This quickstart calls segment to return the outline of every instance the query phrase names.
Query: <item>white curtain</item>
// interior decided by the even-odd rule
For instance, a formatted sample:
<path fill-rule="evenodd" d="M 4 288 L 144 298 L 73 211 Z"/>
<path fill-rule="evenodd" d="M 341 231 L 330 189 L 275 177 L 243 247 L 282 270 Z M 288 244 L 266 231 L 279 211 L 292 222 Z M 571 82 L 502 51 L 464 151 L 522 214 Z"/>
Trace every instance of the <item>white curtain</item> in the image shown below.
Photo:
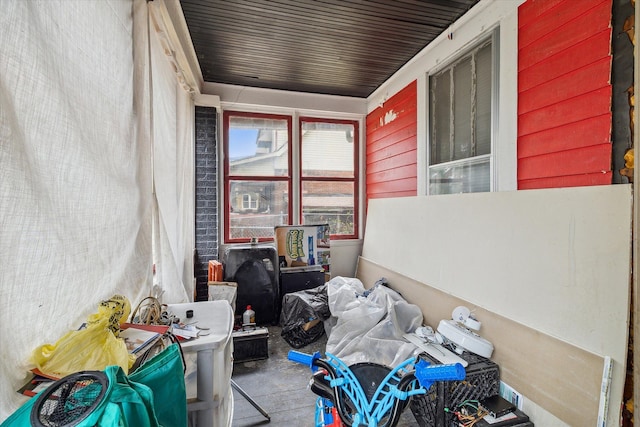
<path fill-rule="evenodd" d="M 180 70 L 173 56 L 173 50 L 167 37 L 161 14 L 157 6 L 151 4 L 152 30 L 150 36 L 150 48 L 152 68 L 151 79 L 152 83 L 153 169 L 155 202 L 154 219 L 154 257 L 156 264 L 156 282 L 164 302 L 185 302 L 193 299 L 193 263 L 194 185 L 193 170 L 194 142 L 193 138 L 194 118 L 194 106 L 188 87 L 180 83 Z"/>
<path fill-rule="evenodd" d="M 183 222 L 189 215 L 189 178 L 193 166 L 184 167 L 191 159 L 193 106 L 187 93 L 159 77 L 165 72 L 149 68 L 148 8 L 145 0 L 17 0 L 0 2 L 0 324 L 0 421 L 4 420 L 26 400 L 15 391 L 26 381 L 30 352 L 40 344 L 53 343 L 65 332 L 77 328 L 101 301 L 118 292 L 128 297 L 133 305 L 152 292 L 153 279 L 152 228 L 155 201 L 153 179 L 157 198 L 156 257 L 164 275 L 156 280 L 164 292 L 164 302 L 186 301 L 193 285 L 182 282 L 193 273 L 186 257 L 190 225 Z M 150 85 L 152 75 L 159 80 Z"/>

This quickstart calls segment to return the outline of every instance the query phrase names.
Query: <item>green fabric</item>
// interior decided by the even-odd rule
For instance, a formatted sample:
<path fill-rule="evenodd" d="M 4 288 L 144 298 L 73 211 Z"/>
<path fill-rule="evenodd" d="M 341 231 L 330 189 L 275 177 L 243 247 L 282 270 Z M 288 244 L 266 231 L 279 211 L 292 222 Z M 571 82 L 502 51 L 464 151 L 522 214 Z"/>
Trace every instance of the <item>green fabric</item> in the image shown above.
<path fill-rule="evenodd" d="M 124 372 L 120 367 L 111 366 L 105 371 L 110 381 L 109 394 L 91 414 L 77 426 L 80 427 L 98 426 L 103 427 L 115 426 L 160 427 L 154 412 L 153 399 L 153 393 L 148 386 L 130 381 Z"/>
<path fill-rule="evenodd" d="M 108 379 L 107 390 L 103 399 L 88 417 L 76 426 L 81 427 L 129 427 L 187 427 L 186 391 L 184 382 L 182 361 L 177 343 L 172 345 L 157 355 L 128 377 L 119 366 L 109 366 L 104 371 Z M 29 426 L 31 410 L 39 395 L 30 399 L 0 425 L 2 427 Z M 82 392 L 78 392 L 77 396 L 82 402 Z M 85 401 L 89 405 L 94 402 Z"/>
<path fill-rule="evenodd" d="M 154 393 L 154 403 L 156 416 L 160 424 L 167 427 L 186 427 L 188 422 L 186 392 L 182 359 L 179 345 L 174 343 L 148 361 L 129 376 L 130 380 L 147 385 Z"/>

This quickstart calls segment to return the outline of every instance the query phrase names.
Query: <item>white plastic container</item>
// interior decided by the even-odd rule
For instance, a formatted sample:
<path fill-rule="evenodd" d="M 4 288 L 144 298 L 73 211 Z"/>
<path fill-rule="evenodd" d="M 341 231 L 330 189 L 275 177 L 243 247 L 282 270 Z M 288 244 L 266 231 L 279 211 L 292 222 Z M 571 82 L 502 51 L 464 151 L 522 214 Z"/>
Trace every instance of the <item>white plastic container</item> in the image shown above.
<path fill-rule="evenodd" d="M 252 310 L 251 305 L 248 305 L 245 312 L 243 314 L 243 322 L 242 320 L 243 325 L 254 324 L 255 324 L 255 312 L 256 311 Z"/>
<path fill-rule="evenodd" d="M 187 366 L 185 376 L 185 382 L 188 400 L 194 402 L 188 406 L 190 426 L 230 426 L 233 415 L 233 394 L 230 381 L 233 369 L 233 347 L 232 343 L 233 319 L 233 312 L 230 304 L 226 301 L 204 301 L 192 303 L 170 304 L 167 309 L 181 319 L 186 318 L 186 310 L 193 310 L 193 321 L 200 326 L 208 328 L 208 334 L 200 336 L 196 339 L 181 342 Z"/>
<path fill-rule="evenodd" d="M 466 350 L 486 358 L 490 358 L 493 351 L 493 347 L 492 343 L 482 337 L 474 331 L 453 320 L 441 320 L 437 329 L 437 332 L 455 344 L 457 354 L 462 354 L 463 350 Z"/>

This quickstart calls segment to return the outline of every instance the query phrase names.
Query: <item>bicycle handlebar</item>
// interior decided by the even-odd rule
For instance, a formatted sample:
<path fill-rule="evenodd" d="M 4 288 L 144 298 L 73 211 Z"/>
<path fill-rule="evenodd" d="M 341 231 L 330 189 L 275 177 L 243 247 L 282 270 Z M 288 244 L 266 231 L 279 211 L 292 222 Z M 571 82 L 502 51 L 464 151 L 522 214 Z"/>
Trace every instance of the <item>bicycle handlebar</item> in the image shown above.
<path fill-rule="evenodd" d="M 294 350 L 290 350 L 288 354 L 288 359 L 297 363 L 309 366 L 309 367 L 314 373 L 317 369 L 317 366 L 313 365 L 315 361 L 321 358 L 320 352 L 316 352 L 312 355 L 307 353 L 299 352 Z"/>
<path fill-rule="evenodd" d="M 465 378 L 466 374 L 465 368 L 460 363 L 441 365 L 431 365 L 426 361 L 421 359 L 415 366 L 415 376 L 418 380 L 421 386 L 427 389 L 431 386 L 433 382 L 437 381 L 456 380 L 460 380 Z"/>

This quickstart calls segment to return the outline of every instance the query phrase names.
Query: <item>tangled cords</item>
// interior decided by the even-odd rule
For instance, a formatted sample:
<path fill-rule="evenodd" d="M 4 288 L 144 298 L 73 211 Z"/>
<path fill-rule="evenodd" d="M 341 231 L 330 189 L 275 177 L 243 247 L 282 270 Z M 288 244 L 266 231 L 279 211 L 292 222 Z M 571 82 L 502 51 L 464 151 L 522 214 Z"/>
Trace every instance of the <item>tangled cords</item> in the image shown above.
<path fill-rule="evenodd" d="M 167 305 L 159 302 L 157 298 L 153 297 L 146 297 L 137 305 L 131 316 L 131 323 L 149 325 L 167 325 L 171 326 L 174 322 L 175 316 L 167 310 Z M 186 363 L 182 348 L 176 336 L 171 331 L 170 327 L 154 345 L 142 354 L 138 355 L 135 366 L 137 367 L 142 365 L 150 358 L 172 344 L 177 344 L 180 352 L 183 366 L 183 372 L 186 372 Z"/>
<path fill-rule="evenodd" d="M 452 410 L 448 408 L 444 408 L 445 412 L 453 413 L 457 417 L 460 426 L 469 427 L 473 426 L 481 419 L 489 413 L 481 406 L 477 400 L 465 400 L 458 406 L 458 410 Z"/>
<path fill-rule="evenodd" d="M 166 304 L 162 304 L 154 297 L 146 297 L 138 304 L 132 314 L 131 318 L 132 323 L 151 325 L 172 325 L 174 316 L 166 310 L 167 308 Z"/>

